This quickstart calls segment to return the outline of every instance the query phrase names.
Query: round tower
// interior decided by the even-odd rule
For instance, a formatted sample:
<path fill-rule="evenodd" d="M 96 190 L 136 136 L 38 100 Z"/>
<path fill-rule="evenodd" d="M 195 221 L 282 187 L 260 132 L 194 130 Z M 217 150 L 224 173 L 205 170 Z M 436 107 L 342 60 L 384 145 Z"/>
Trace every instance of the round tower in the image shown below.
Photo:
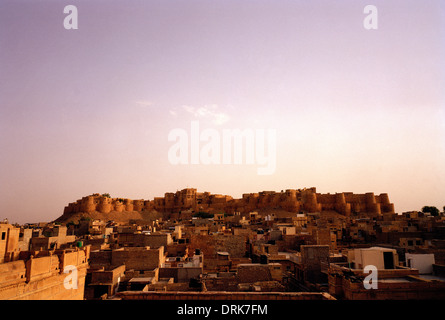
<path fill-rule="evenodd" d="M 306 194 L 306 198 L 304 204 L 304 208 L 309 212 L 314 212 L 321 211 L 321 204 L 318 204 L 316 194 L 311 192 L 309 192 Z"/>
<path fill-rule="evenodd" d="M 380 203 L 385 205 L 389 205 L 390 204 L 389 197 L 387 193 L 384 193 L 380 194 Z"/>
<path fill-rule="evenodd" d="M 99 201 L 99 204 L 97 210 L 98 211 L 102 213 L 107 213 L 111 212 L 111 199 L 107 197 L 101 197 Z"/>
<path fill-rule="evenodd" d="M 375 196 L 373 192 L 370 192 L 365 194 L 365 199 L 366 205 L 368 205 L 375 204 L 376 202 Z"/>
<path fill-rule="evenodd" d="M 144 203 L 144 208 L 147 212 L 148 211 L 153 209 L 153 201 L 147 200 L 145 200 Z"/>
<path fill-rule="evenodd" d="M 113 206 L 115 211 L 120 212 L 124 211 L 124 204 L 120 201 L 117 199 L 116 198 L 113 202 Z"/>
<path fill-rule="evenodd" d="M 144 207 L 144 200 L 134 200 L 133 203 L 133 210 L 136 211 L 142 211 L 142 210 Z"/>
<path fill-rule="evenodd" d="M 377 203 L 376 200 L 374 193 L 370 192 L 365 194 L 366 209 L 370 214 L 379 215 L 381 214 L 380 203 Z"/>
<path fill-rule="evenodd" d="M 80 210 L 82 212 L 90 213 L 96 211 L 96 204 L 94 196 L 88 196 L 81 199 Z"/>
<path fill-rule="evenodd" d="M 344 193 L 337 193 L 336 192 L 335 199 L 336 204 L 342 205 L 340 204 L 346 204 L 345 196 Z"/>
<path fill-rule="evenodd" d="M 133 201 L 129 199 L 125 199 L 124 201 L 125 211 L 132 211 L 134 210 Z"/>

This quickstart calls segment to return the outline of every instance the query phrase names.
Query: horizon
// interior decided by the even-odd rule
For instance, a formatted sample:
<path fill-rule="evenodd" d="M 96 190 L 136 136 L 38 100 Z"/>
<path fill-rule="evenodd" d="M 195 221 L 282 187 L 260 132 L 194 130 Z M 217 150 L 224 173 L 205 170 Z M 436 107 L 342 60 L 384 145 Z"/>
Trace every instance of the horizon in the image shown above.
<path fill-rule="evenodd" d="M 378 29 L 364 29 L 366 1 L 275 1 L 154 1 L 72 1 L 66 3 L 50 0 L 36 2 L 4 0 L 0 4 L 0 197 L 3 212 L 0 218 L 15 223 L 52 221 L 61 216 L 66 205 L 92 193 L 108 193 L 113 196 L 132 199 L 149 199 L 189 187 L 238 198 L 244 193 L 316 187 L 318 193 L 342 192 L 388 194 L 396 213 L 421 210 L 422 206 L 436 206 L 441 212 L 445 203 L 445 69 L 442 64 L 445 53 L 445 3 L 439 0 L 371 1 L 378 10 Z M 225 153 L 224 130 L 249 130 L 253 139 L 239 148 L 242 162 L 238 163 Z M 74 5 L 78 11 L 78 29 L 66 29 L 64 7 Z M 276 132 L 264 140 L 266 147 L 260 143 L 261 133 Z M 193 133 L 194 122 L 200 122 L 199 136 Z M 272 170 L 260 173 L 266 162 Z M 180 152 L 172 152 L 176 142 Z"/>

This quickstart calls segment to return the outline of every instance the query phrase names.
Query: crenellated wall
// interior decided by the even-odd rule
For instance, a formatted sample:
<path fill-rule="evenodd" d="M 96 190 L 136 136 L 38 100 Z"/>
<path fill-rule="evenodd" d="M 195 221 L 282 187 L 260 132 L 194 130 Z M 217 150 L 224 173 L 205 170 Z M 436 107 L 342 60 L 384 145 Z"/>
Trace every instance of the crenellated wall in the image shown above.
<path fill-rule="evenodd" d="M 97 211 L 102 213 L 132 211 L 155 210 L 163 212 L 177 213 L 184 210 L 219 212 L 233 213 L 237 212 L 246 213 L 260 209 L 271 208 L 277 208 L 291 212 L 308 212 L 335 211 L 348 217 L 353 213 L 366 213 L 372 216 L 378 216 L 384 213 L 394 213 L 394 204 L 390 203 L 388 193 L 376 195 L 372 192 L 361 194 L 355 194 L 349 192 L 321 194 L 316 192 L 316 187 L 299 189 L 289 189 L 279 192 L 271 191 L 243 194 L 239 200 L 226 195 L 213 195 L 207 192 L 199 193 L 194 189 L 190 188 L 172 193 L 165 193 L 164 197 L 156 197 L 152 200 L 138 200 L 110 198 L 95 194 L 83 198 L 65 207 L 64 213 L 89 212 Z"/>
<path fill-rule="evenodd" d="M 144 200 L 134 200 L 133 203 L 133 211 L 142 211 L 144 208 Z"/>

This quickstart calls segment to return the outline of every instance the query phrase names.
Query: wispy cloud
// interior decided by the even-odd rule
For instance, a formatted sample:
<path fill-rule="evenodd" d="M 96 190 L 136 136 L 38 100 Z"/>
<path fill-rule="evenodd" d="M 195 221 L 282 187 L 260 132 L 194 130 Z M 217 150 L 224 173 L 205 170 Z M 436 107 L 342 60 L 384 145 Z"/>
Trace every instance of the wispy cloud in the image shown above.
<path fill-rule="evenodd" d="M 181 109 L 197 118 L 208 119 L 217 125 L 221 125 L 225 123 L 230 120 L 230 116 L 224 112 L 220 111 L 218 105 L 214 104 L 212 105 L 206 105 L 201 107 L 197 107 L 185 105 L 182 106 Z M 174 116 L 178 115 L 178 111 L 174 110 L 170 110 L 170 114 Z"/>

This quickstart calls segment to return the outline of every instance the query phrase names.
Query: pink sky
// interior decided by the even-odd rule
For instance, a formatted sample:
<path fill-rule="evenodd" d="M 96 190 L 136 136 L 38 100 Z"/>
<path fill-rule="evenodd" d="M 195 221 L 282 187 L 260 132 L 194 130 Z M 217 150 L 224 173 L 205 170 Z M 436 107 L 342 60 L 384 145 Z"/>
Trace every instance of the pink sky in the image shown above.
<path fill-rule="evenodd" d="M 244 193 L 316 186 L 318 192 L 388 193 L 398 213 L 432 205 L 442 209 L 445 204 L 445 106 L 444 34 L 445 8 L 443 1 L 372 1 L 378 9 L 378 30 L 363 29 L 364 9 L 368 1 L 133 1 L 127 1 L 69 1 L 78 8 L 79 30 L 64 30 L 63 25 L 65 3 L 58 1 L 1 1 L 0 6 L 0 197 L 3 217 L 21 223 L 53 220 L 62 214 L 65 205 L 92 193 L 109 193 L 114 197 L 148 199 L 187 187 L 239 197 Z M 198 120 L 202 126 L 220 131 L 227 129 L 275 129 L 277 133 L 277 163 L 274 175 L 257 175 L 257 165 L 172 165 L 168 160 L 168 151 L 172 144 L 167 138 L 170 131 L 178 127 L 189 132 L 192 120 Z"/>

